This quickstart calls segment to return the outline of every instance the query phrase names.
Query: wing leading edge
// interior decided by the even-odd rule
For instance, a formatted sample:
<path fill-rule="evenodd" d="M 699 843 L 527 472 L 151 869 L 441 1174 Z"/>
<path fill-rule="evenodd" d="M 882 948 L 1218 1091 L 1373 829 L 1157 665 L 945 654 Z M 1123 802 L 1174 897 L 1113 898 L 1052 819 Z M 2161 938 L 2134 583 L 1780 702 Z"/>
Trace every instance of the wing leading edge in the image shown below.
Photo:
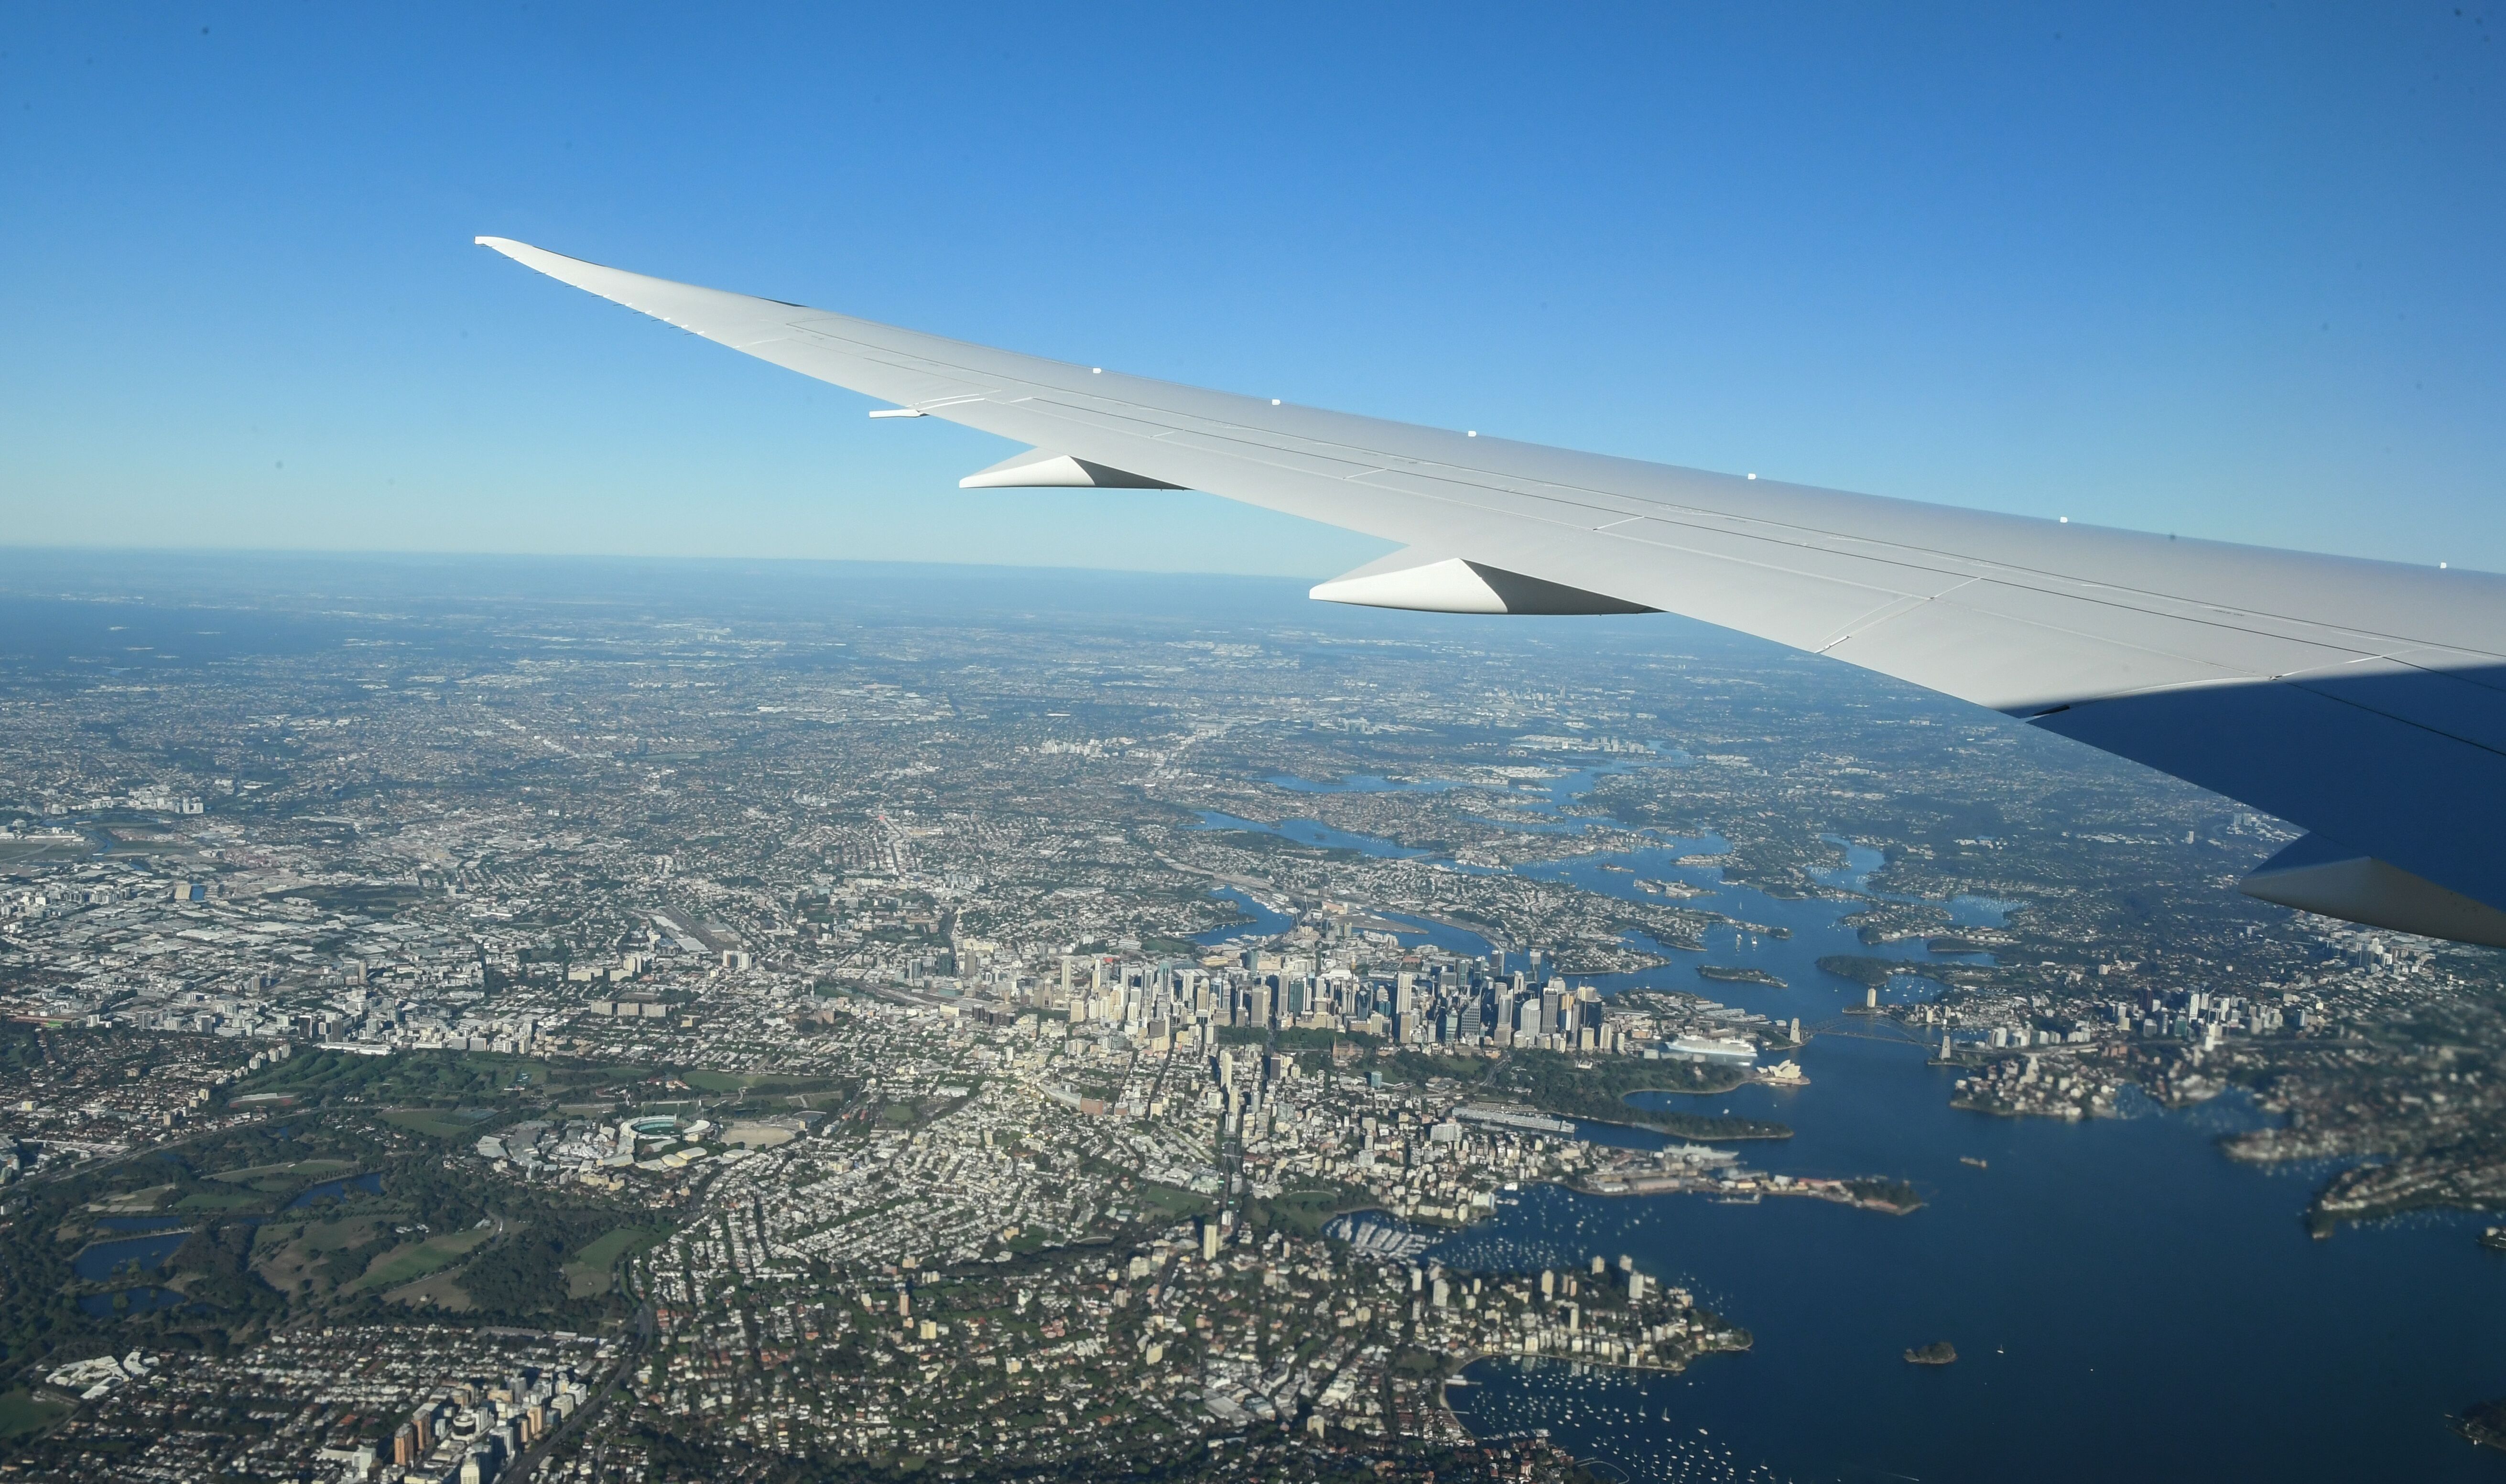
<path fill-rule="evenodd" d="M 1682 469 L 1284 405 L 993 349 L 815 309 L 612 269 L 503 238 L 479 243 L 584 290 L 804 374 L 1026 444 L 1036 450 L 968 477 L 976 487 L 1020 484 L 1197 489 L 1402 543 L 1404 550 L 1314 590 L 1317 598 L 1482 614 L 1672 612 L 1832 656 L 2007 713 L 2228 795 L 2311 831 L 2243 883 L 2250 895 L 2363 923 L 2506 947 L 2506 578 L 2094 528 Z"/>

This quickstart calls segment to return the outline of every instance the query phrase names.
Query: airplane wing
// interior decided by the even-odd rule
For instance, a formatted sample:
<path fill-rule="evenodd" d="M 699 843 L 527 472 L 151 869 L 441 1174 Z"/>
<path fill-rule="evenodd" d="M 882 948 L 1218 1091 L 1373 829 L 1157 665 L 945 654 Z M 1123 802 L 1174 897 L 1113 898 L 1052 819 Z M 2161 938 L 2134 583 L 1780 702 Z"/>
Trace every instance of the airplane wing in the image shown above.
<path fill-rule="evenodd" d="M 2310 831 L 2241 883 L 2250 895 L 2354 922 L 2506 947 L 2506 578 L 2166 537 L 1854 494 L 1565 450 L 1214 392 L 984 347 L 802 306 L 621 271 L 497 237 L 477 241 L 541 272 L 744 353 L 896 405 L 885 416 L 938 416 L 1027 444 L 1033 450 L 966 477 L 965 486 L 1107 486 L 1197 489 L 1401 543 L 1405 549 L 1313 589 L 1315 598 L 1386 607 L 1486 614 L 1676 613 L 1841 659 L 1997 710 L 2230 796 Z"/>

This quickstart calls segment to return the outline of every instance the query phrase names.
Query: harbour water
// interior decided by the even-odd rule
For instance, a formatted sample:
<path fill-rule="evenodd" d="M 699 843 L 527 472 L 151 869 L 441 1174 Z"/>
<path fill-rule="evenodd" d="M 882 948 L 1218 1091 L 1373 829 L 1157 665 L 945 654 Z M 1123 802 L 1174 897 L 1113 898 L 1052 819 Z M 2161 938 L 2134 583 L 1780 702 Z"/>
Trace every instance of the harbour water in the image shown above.
<path fill-rule="evenodd" d="M 1546 1427 L 1566 1446 L 1649 1479 L 2496 1479 L 2506 1459 L 2478 1453 L 2446 1429 L 2445 1415 L 2506 1390 L 2506 1258 L 2477 1246 L 2478 1216 L 2416 1218 L 2311 1240 L 2298 1219 L 2316 1170 L 2273 1175 L 2230 1163 L 2214 1140 L 2251 1114 L 2238 1105 L 2081 1124 L 1961 1113 L 1947 1107 L 1950 1074 L 1911 1047 L 1829 1036 L 1802 1053 L 1810 1085 L 1780 1093 L 1753 1086 L 1710 1103 L 1792 1123 L 1795 1139 L 1741 1147 L 1751 1164 L 1791 1174 L 1884 1173 L 1914 1180 L 1928 1204 L 1904 1218 L 1800 1200 L 1733 1207 L 1692 1197 L 1593 1199 L 1544 1186 L 1434 1254 L 1457 1266 L 1513 1268 L 1628 1254 L 1754 1332 L 1753 1352 L 1704 1359 L 1682 1377 L 1585 1371 L 1551 1362 L 1484 1361 L 1452 1396 L 1466 1423 L 1488 1432 Z M 1945 1368 L 1906 1364 L 1903 1350 L 1938 1339 L 1955 1344 L 1960 1360 Z"/>
<path fill-rule="evenodd" d="M 2470 1447 L 2447 1427 L 2447 1415 L 2506 1392 L 2506 1256 L 2479 1248 L 2480 1215 L 2421 1216 L 2311 1239 L 2300 1216 L 2322 1167 L 2269 1172 L 2230 1162 L 2216 1141 L 2261 1116 L 2236 1095 L 2194 1110 L 2078 1123 L 1994 1117 L 1949 1108 L 1951 1078 L 1920 1046 L 1827 1033 L 1799 1052 L 1808 1085 L 1663 1100 L 1665 1106 L 1785 1121 L 1796 1137 L 1738 1147 L 1748 1164 L 1779 1174 L 1890 1176 L 1914 1181 L 1927 1204 L 1906 1218 L 1796 1199 L 1732 1206 L 1693 1196 L 1600 1198 L 1539 1186 L 1430 1255 L 1455 1267 L 1521 1269 L 1628 1254 L 1756 1334 L 1752 1352 L 1705 1358 L 1679 1377 L 1510 1360 L 1483 1361 L 1450 1394 L 1458 1415 L 1484 1434 L 1544 1429 L 1578 1455 L 1633 1478 L 1664 1480 L 2499 1479 L 2506 1457 Z M 1520 869 L 1634 901 L 1642 880 L 1683 880 L 1704 892 L 1682 902 L 1784 934 L 1724 926 L 1658 969 L 1595 980 L 1612 993 L 1642 985 L 1686 989 L 1771 1018 L 1838 1024 L 1862 988 L 1814 967 L 1822 954 L 1904 959 L 1886 1000 L 1918 1000 L 1938 991 L 1919 972 L 1940 959 L 1918 941 L 1869 947 L 1840 922 L 1851 901 L 1771 898 L 1682 859 L 1720 850 L 1719 840 L 1667 840 L 1629 855 L 1581 857 Z M 2024 904 L 1967 898 L 1943 904 L 1954 923 L 1991 927 Z M 1826 885 L 1867 891 L 1878 853 L 1852 846 Z M 1699 964 L 1768 970 L 1783 988 L 1700 978 Z M 1953 1365 L 1909 1365 L 1905 1350 L 1943 1339 L 1957 1347 Z"/>
<path fill-rule="evenodd" d="M 1228 901 L 1249 920 L 1196 935 L 1195 941 L 1211 946 L 1239 937 L 1262 940 L 1286 933 L 1295 926 L 1295 919 L 1287 913 L 1279 911 L 1237 887 L 1230 886 L 1215 889 L 1211 895 Z"/>

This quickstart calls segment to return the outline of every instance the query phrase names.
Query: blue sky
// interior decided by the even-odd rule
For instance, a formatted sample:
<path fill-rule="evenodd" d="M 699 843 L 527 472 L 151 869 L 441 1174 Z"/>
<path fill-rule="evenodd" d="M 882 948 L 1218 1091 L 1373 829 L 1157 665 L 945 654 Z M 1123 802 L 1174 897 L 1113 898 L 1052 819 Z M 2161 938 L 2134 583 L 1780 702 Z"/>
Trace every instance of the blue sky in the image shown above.
<path fill-rule="evenodd" d="M 1196 495 L 956 491 L 954 478 L 1012 450 L 963 429 L 865 419 L 866 402 L 627 316 L 470 245 L 483 231 L 622 265 L 1123 370 L 1445 426 L 1892 495 L 2408 560 L 2506 570 L 2506 48 L 2489 5 L 1463 7 L 657 7 L 8 6 L 0 20 L 0 543 L 937 559 L 1327 576 L 1372 556 L 1374 543 Z"/>

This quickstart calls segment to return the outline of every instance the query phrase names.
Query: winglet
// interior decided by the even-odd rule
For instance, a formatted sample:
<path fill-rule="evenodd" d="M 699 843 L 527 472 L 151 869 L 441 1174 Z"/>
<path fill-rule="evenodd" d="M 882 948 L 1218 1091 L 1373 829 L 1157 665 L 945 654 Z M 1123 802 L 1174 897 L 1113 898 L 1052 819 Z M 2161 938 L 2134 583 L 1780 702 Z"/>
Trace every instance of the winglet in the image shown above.
<path fill-rule="evenodd" d="M 540 266 L 532 260 L 536 257 L 555 258 L 559 256 L 516 240 L 492 235 L 479 235 L 474 237 L 474 245 L 483 246 L 530 266 Z"/>
<path fill-rule="evenodd" d="M 744 347 L 758 327 L 779 328 L 793 305 L 636 273 L 574 258 L 508 238 L 479 234 L 473 241 L 545 275 L 734 348 Z"/>

